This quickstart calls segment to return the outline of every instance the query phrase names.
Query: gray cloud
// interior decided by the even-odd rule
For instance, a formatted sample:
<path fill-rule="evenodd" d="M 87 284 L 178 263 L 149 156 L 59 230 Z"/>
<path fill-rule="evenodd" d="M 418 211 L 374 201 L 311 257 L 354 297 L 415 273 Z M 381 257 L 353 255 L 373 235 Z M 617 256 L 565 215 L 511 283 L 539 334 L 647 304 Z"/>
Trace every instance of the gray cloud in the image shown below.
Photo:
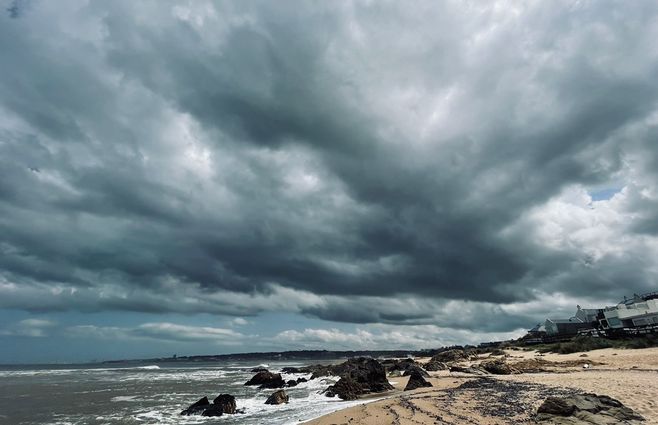
<path fill-rule="evenodd" d="M 519 328 L 545 312 L 522 307 L 554 295 L 593 302 L 619 298 L 626 287 L 636 291 L 655 289 L 658 153 L 655 144 L 658 51 L 654 44 L 657 7 L 649 2 L 630 5 L 610 2 L 522 4 L 501 9 L 483 5 L 310 4 L 200 3 L 190 6 L 171 4 L 38 2 L 17 16 L 11 11 L 0 20 L 0 279 L 1 307 L 31 310 L 116 310 L 253 315 L 263 311 L 289 311 L 336 321 L 440 326 L 501 332 Z M 593 203 L 585 197 L 588 187 L 623 186 L 613 199 Z M 439 312 L 447 306 L 477 306 L 468 320 Z"/>

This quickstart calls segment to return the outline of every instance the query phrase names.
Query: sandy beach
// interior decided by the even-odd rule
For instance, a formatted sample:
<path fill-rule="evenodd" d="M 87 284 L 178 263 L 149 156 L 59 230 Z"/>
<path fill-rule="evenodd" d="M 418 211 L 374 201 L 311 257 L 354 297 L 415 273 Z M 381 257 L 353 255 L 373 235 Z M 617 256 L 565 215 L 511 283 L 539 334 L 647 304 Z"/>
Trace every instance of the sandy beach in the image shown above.
<path fill-rule="evenodd" d="M 532 423 L 532 416 L 546 397 L 567 395 L 585 392 L 613 397 L 643 416 L 648 424 L 658 424 L 658 348 L 642 349 L 603 349 L 571 354 L 540 354 L 535 351 L 506 350 L 505 360 L 511 365 L 542 365 L 545 371 L 538 373 L 523 373 L 508 375 L 475 376 L 470 374 L 444 371 L 430 373 L 433 387 L 402 392 L 408 377 L 390 377 L 396 389 L 386 395 L 385 399 L 338 411 L 306 423 L 311 425 L 383 424 L 497 424 Z M 487 359 L 487 354 L 477 359 L 463 364 L 472 365 Z"/>

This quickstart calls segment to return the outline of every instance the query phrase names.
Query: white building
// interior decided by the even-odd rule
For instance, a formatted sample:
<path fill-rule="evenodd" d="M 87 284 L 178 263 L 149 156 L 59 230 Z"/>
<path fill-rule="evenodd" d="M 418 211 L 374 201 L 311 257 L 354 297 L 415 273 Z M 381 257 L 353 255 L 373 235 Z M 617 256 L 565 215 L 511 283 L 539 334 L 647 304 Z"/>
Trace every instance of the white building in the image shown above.
<path fill-rule="evenodd" d="M 603 312 L 604 318 L 598 320 L 604 329 L 626 328 L 651 325 L 658 325 L 658 292 L 641 295 L 636 295 L 631 299 L 626 299 L 615 306 L 605 308 Z"/>

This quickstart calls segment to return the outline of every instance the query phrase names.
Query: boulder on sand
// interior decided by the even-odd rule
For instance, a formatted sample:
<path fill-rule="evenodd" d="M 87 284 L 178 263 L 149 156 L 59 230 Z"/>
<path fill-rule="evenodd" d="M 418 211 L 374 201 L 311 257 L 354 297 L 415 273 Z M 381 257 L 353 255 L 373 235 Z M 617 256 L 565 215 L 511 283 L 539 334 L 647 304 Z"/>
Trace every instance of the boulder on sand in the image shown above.
<path fill-rule="evenodd" d="M 447 370 L 449 366 L 445 364 L 445 363 L 433 360 L 431 360 L 423 366 L 426 371 L 434 371 Z"/>
<path fill-rule="evenodd" d="M 269 396 L 265 402 L 265 404 L 274 405 L 276 405 L 286 403 L 290 402 L 289 401 L 289 397 L 287 393 L 283 390 L 278 390 Z"/>
<path fill-rule="evenodd" d="M 271 372 L 267 371 L 261 371 L 255 375 L 248 381 L 243 385 L 249 386 L 253 386 L 257 385 L 261 388 L 281 388 L 285 386 L 285 382 L 282 378 L 280 374 L 275 374 Z"/>
<path fill-rule="evenodd" d="M 621 424 L 639 424 L 645 419 L 617 400 L 607 396 L 601 396 L 594 394 L 580 394 L 567 397 L 548 397 L 538 409 L 536 417 L 537 422 L 561 425 Z"/>
<path fill-rule="evenodd" d="M 502 359 L 494 359 L 496 360 L 485 361 L 480 364 L 481 368 L 488 372 L 492 374 L 501 375 L 507 375 L 518 372 L 514 369 Z"/>
<path fill-rule="evenodd" d="M 423 375 L 414 370 L 409 373 L 409 380 L 407 384 L 404 389 L 404 391 L 414 390 L 415 389 L 425 387 L 432 387 L 432 384 L 428 382 L 424 379 Z"/>

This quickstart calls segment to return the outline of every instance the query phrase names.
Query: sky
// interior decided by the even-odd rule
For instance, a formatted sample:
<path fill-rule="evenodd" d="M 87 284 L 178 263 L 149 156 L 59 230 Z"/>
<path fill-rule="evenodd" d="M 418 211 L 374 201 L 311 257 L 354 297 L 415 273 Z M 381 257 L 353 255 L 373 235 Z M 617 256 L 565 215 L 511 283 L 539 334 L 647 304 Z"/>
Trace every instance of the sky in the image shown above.
<path fill-rule="evenodd" d="M 547 317 L 570 317 L 577 306 L 612 306 L 624 296 L 658 289 L 658 3 L 652 1 L 285 1 L 0 1 L 0 363 L 84 361 L 143 357 L 298 349 L 416 349 L 515 338 Z"/>

